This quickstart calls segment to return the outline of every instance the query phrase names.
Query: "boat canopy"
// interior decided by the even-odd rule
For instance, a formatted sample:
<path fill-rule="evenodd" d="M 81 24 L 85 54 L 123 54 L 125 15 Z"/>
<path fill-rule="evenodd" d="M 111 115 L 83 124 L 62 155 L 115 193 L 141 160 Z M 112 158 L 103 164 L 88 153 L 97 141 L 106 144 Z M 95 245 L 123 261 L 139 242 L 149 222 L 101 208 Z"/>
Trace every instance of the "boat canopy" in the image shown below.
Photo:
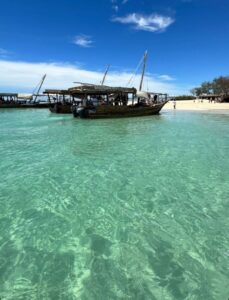
<path fill-rule="evenodd" d="M 135 88 L 119 87 L 114 87 L 98 85 L 80 85 L 82 86 L 73 87 L 68 89 L 68 90 L 71 95 L 75 95 L 86 94 L 91 95 L 95 94 L 97 95 L 102 94 L 100 95 L 109 94 L 119 94 L 123 93 L 128 94 L 128 93 L 132 94 L 136 94 L 137 90 Z"/>
<path fill-rule="evenodd" d="M 141 98 L 148 99 L 149 101 L 150 97 L 150 94 L 147 92 L 141 91 L 137 91 L 136 96 Z"/>
<path fill-rule="evenodd" d="M 28 99 L 28 100 L 32 99 L 33 95 L 34 94 L 18 94 L 18 98 L 21 99 L 26 99 L 24 100 Z"/>

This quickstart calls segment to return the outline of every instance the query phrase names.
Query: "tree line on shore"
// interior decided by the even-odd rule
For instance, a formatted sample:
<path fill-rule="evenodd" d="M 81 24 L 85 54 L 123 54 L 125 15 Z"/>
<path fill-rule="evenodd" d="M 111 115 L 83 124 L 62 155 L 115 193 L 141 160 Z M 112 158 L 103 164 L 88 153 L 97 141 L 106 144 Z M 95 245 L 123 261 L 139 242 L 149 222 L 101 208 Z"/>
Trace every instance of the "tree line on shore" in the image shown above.
<path fill-rule="evenodd" d="M 203 95 L 209 95 L 213 94 L 222 95 L 229 95 L 229 76 L 221 76 L 216 78 L 211 81 L 206 81 L 202 83 L 200 87 L 193 88 L 190 92 L 195 96 L 197 97 Z"/>
<path fill-rule="evenodd" d="M 174 99 L 178 101 L 181 100 L 193 100 L 197 98 L 195 96 L 185 95 L 180 95 L 182 96 L 176 96 L 171 98 Z"/>

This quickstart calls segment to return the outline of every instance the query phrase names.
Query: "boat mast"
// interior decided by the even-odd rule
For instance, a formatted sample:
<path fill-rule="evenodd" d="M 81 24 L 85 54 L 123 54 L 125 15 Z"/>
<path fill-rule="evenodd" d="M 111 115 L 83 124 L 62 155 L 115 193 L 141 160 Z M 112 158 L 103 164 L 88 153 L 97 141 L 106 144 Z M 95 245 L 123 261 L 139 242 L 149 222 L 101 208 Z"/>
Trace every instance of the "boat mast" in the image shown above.
<path fill-rule="evenodd" d="M 101 85 L 103 85 L 105 81 L 106 77 L 110 67 L 110 65 L 108 65 L 104 74 L 102 81 L 101 80 Z"/>
<path fill-rule="evenodd" d="M 147 57 L 147 51 L 145 51 L 143 61 L 143 68 L 141 78 L 139 89 L 140 92 L 142 89 L 143 81 L 145 72 Z"/>
<path fill-rule="evenodd" d="M 37 92 L 35 96 L 34 102 L 36 102 L 36 100 L 38 96 L 43 84 L 46 77 L 46 74 L 44 74 L 44 76 L 42 78 L 38 88 Z"/>

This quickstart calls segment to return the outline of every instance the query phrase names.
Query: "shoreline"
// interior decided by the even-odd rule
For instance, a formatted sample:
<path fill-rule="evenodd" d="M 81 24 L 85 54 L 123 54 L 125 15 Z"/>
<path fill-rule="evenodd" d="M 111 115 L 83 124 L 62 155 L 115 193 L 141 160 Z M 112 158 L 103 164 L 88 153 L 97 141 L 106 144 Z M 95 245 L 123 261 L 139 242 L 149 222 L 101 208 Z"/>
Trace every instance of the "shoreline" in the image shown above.
<path fill-rule="evenodd" d="M 173 108 L 173 101 L 169 101 L 164 107 L 163 109 L 166 110 L 182 111 L 205 112 L 224 113 L 228 113 L 229 115 L 229 103 L 211 103 L 207 100 L 205 100 L 202 102 L 201 103 L 198 99 L 194 102 L 193 100 L 179 100 L 181 101 L 176 101 L 176 109 Z"/>

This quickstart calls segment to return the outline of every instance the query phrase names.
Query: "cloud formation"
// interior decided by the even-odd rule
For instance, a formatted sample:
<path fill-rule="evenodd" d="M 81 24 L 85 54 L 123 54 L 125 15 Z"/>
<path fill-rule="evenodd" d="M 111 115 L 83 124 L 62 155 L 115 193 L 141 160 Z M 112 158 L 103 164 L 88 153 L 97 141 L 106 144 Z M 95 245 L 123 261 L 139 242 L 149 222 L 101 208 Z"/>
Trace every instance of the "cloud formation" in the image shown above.
<path fill-rule="evenodd" d="M 84 35 L 83 34 L 75 36 L 74 40 L 73 41 L 74 44 L 79 46 L 82 47 L 87 48 L 92 47 L 92 45 L 93 41 L 92 41 L 90 36 Z"/>
<path fill-rule="evenodd" d="M 0 60 L 0 90 L 4 92 L 18 92 L 31 93 L 44 74 L 48 74 L 44 84 L 44 88 L 65 89 L 74 86 L 73 82 L 78 82 L 78 81 L 87 83 L 100 84 L 104 74 L 103 72 L 89 70 L 70 64 L 64 63 L 60 64 L 56 63 L 49 63 L 45 62 L 37 63 L 20 62 L 5 60 Z M 173 83 L 160 80 L 158 76 L 154 76 L 151 74 L 147 73 L 144 80 L 144 89 L 147 90 L 156 92 L 167 93 L 171 95 L 175 95 L 187 93 L 191 87 L 187 86 L 181 87 Z M 132 75 L 132 72 L 120 71 L 119 72 L 109 71 L 107 77 L 105 84 L 113 86 L 126 86 L 127 83 Z M 139 88 L 140 74 L 134 78 L 134 80 L 130 85 Z"/>
<path fill-rule="evenodd" d="M 175 80 L 172 76 L 168 75 L 161 75 L 157 77 L 160 79 L 166 81 L 171 81 Z"/>
<path fill-rule="evenodd" d="M 123 24 L 127 24 L 134 25 L 134 29 L 152 32 L 160 32 L 164 31 L 167 27 L 171 25 L 175 20 L 169 16 L 165 16 L 157 14 L 143 15 L 137 13 L 133 13 L 127 15 L 123 17 L 117 17 L 113 18 L 113 22 L 118 22 Z"/>

